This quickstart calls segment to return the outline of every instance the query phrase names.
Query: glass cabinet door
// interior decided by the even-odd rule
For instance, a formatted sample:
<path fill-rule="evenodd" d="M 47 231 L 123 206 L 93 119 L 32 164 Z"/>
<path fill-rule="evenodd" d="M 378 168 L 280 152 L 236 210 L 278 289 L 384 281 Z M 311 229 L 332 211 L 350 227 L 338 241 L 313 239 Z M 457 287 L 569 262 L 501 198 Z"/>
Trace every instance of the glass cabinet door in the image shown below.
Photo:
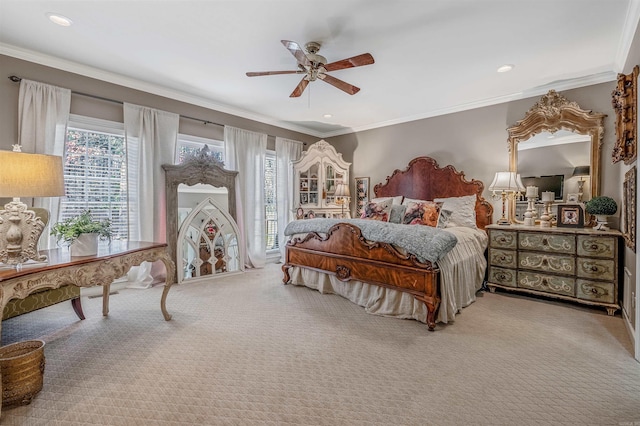
<path fill-rule="evenodd" d="M 345 174 L 340 170 L 336 169 L 332 164 L 325 165 L 325 187 L 326 191 L 325 204 L 327 205 L 332 204 L 336 204 L 334 195 L 336 188 L 339 183 L 348 183 L 345 178 Z"/>
<path fill-rule="evenodd" d="M 300 186 L 299 191 L 299 202 L 301 206 L 310 205 L 317 206 L 320 199 L 321 184 L 319 179 L 320 171 L 320 166 L 316 163 L 311 166 L 310 168 L 299 173 L 299 182 Z"/>

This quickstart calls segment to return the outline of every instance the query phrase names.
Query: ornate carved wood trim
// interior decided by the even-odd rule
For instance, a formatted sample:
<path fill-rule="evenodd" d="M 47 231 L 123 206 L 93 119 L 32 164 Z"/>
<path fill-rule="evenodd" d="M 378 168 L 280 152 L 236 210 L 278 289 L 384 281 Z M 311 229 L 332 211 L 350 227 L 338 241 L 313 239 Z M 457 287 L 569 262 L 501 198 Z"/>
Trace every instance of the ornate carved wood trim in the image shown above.
<path fill-rule="evenodd" d="M 631 74 L 627 75 L 623 74 L 618 74 L 616 89 L 612 93 L 612 105 L 616 113 L 616 122 L 615 126 L 616 142 L 612 154 L 612 158 L 613 164 L 622 161 L 628 165 L 635 161 L 637 154 L 638 124 L 637 125 L 638 117 L 637 105 L 638 99 L 638 84 L 639 66 L 636 65 Z"/>
<path fill-rule="evenodd" d="M 530 138 L 535 135 L 545 131 L 553 133 L 562 129 L 571 131 L 591 137 L 590 169 L 591 177 L 591 193 L 592 197 L 600 195 L 600 155 L 604 134 L 604 118 L 608 115 L 583 109 L 575 102 L 571 102 L 554 90 L 550 90 L 526 113 L 524 118 L 508 129 L 508 149 L 510 156 L 510 171 L 517 172 L 517 144 Z M 515 202 L 512 198 L 510 202 L 509 217 L 512 222 L 516 222 L 515 215 Z"/>
<path fill-rule="evenodd" d="M 476 218 L 477 226 L 481 229 L 492 223 L 493 206 L 482 197 L 484 186 L 483 182 L 474 179 L 467 181 L 463 172 L 458 172 L 453 165 L 449 165 L 441 168 L 435 159 L 426 156 L 412 159 L 404 171 L 396 169 L 391 176 L 387 177 L 386 182 L 375 185 L 374 190 L 376 197 L 381 197 L 403 195 L 412 199 L 431 200 L 438 198 L 443 198 L 473 195 L 477 195 L 476 208 Z"/>

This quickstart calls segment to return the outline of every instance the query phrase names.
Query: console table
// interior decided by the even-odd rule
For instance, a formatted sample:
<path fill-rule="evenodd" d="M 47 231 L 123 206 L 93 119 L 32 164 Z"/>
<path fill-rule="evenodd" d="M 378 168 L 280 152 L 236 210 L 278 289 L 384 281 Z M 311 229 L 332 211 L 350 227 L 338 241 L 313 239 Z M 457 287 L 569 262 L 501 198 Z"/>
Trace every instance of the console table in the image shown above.
<path fill-rule="evenodd" d="M 175 276 L 175 264 L 168 255 L 167 244 L 146 242 L 127 242 L 113 241 L 109 244 L 101 245 L 97 255 L 93 256 L 70 257 L 69 249 L 59 249 L 40 251 L 47 256 L 48 262 L 30 265 L 26 263 L 21 269 L 0 269 L 0 313 L 10 299 L 23 299 L 32 293 L 44 288 L 58 288 L 65 285 L 73 285 L 81 287 L 103 286 L 103 315 L 108 315 L 110 285 L 116 279 L 123 276 L 134 266 L 140 265 L 144 261 L 151 262 L 161 260 L 167 269 L 166 283 L 162 295 L 160 305 L 163 316 L 167 321 L 171 319 L 171 315 L 166 311 L 166 298 Z"/>

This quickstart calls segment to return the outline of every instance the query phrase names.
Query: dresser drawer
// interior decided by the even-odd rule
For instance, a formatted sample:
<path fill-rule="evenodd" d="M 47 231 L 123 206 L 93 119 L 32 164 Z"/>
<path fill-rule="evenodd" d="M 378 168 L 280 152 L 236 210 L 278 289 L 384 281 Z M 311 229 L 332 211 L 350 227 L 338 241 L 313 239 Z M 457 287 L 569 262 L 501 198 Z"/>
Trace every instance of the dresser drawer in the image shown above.
<path fill-rule="evenodd" d="M 576 279 L 576 295 L 578 298 L 587 300 L 608 303 L 616 303 L 615 290 L 614 283 L 601 282 L 589 281 L 581 279 Z"/>
<path fill-rule="evenodd" d="M 613 237 L 589 236 L 581 236 L 583 235 L 577 237 L 577 254 L 580 256 L 585 256 L 614 259 L 616 253 L 617 239 Z"/>
<path fill-rule="evenodd" d="M 567 275 L 575 275 L 575 258 L 572 256 L 549 254 L 523 251 L 518 253 L 518 264 L 520 268 L 536 270 L 536 271 L 549 272 Z"/>
<path fill-rule="evenodd" d="M 493 266 L 489 266 L 488 281 L 490 283 L 498 284 L 511 287 L 516 287 L 516 271 L 508 269 Z"/>
<path fill-rule="evenodd" d="M 490 247 L 507 249 L 511 249 L 515 250 L 517 247 L 517 233 L 512 231 L 493 230 L 493 228 L 490 232 L 490 241 L 489 243 Z"/>
<path fill-rule="evenodd" d="M 518 236 L 518 245 L 520 249 L 529 250 L 534 250 L 554 253 L 571 254 L 575 254 L 575 238 L 573 235 L 536 233 L 521 232 Z"/>
<path fill-rule="evenodd" d="M 571 277 L 556 276 L 524 271 L 518 271 L 517 278 L 518 276 L 518 287 L 541 291 L 549 293 L 560 294 L 568 296 L 575 296 L 575 280 Z"/>
<path fill-rule="evenodd" d="M 491 248 L 489 251 L 489 264 L 499 266 L 510 268 L 517 268 L 517 253 L 514 251 L 504 250 Z"/>
<path fill-rule="evenodd" d="M 608 281 L 613 281 L 616 277 L 616 272 L 615 263 L 613 260 L 586 258 L 577 258 L 577 277 Z"/>

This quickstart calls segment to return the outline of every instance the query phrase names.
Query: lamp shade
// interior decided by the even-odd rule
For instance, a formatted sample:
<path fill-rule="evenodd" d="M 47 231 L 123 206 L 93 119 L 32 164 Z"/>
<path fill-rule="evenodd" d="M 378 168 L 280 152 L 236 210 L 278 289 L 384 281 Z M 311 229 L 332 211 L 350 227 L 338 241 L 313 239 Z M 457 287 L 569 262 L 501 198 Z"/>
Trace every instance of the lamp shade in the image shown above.
<path fill-rule="evenodd" d="M 572 175 L 573 177 L 578 176 L 588 176 L 590 173 L 590 166 L 578 166 L 574 168 Z"/>
<path fill-rule="evenodd" d="M 518 182 L 518 177 L 515 172 L 496 172 L 494 179 L 488 189 L 491 191 L 498 191 L 513 192 L 520 191 L 525 189 L 524 184 Z"/>
<path fill-rule="evenodd" d="M 14 198 L 27 197 L 48 197 L 65 196 L 62 157 L 49 155 L 0 150 L 0 197 Z"/>
<path fill-rule="evenodd" d="M 350 197 L 350 193 L 349 186 L 346 184 L 342 183 L 338 183 L 335 190 L 334 195 L 336 197 Z"/>

